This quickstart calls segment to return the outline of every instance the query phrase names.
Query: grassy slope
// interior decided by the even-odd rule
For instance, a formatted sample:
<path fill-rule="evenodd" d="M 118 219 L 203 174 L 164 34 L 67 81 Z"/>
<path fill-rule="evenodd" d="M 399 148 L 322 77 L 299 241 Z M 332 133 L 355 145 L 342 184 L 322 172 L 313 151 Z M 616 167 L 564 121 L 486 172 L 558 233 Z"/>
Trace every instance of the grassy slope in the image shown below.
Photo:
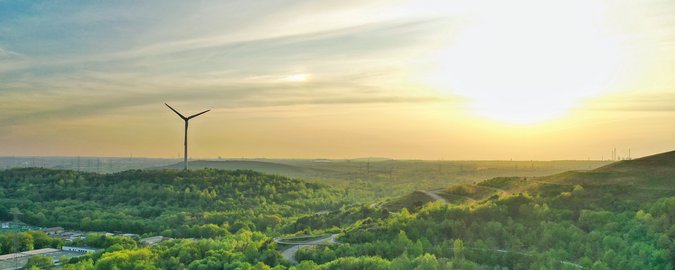
<path fill-rule="evenodd" d="M 569 189 L 573 186 L 578 185 L 588 190 L 604 193 L 610 192 L 621 197 L 626 200 L 634 200 L 642 202 L 655 200 L 662 197 L 675 196 L 675 151 L 672 151 L 638 159 L 621 161 L 590 171 L 574 171 L 543 177 L 533 178 L 530 184 L 526 185 L 526 189 L 534 193 L 542 193 L 557 192 Z"/>

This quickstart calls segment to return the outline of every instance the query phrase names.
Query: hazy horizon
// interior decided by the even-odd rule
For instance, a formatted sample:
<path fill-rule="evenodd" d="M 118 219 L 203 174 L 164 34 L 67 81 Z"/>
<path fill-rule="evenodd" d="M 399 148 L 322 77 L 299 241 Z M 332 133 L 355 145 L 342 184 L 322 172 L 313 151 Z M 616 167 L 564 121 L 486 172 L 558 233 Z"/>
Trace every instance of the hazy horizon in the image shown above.
<path fill-rule="evenodd" d="M 356 160 L 361 161 L 370 161 L 375 162 L 383 160 L 400 161 L 422 161 L 445 162 L 472 161 L 505 161 L 522 162 L 535 161 L 540 162 L 557 161 L 619 161 L 627 159 L 635 159 L 663 153 L 664 152 L 655 153 L 642 156 L 628 156 L 627 150 L 625 156 L 619 155 L 613 160 L 608 156 L 603 159 L 595 159 L 591 158 L 581 159 L 516 159 L 509 158 L 499 159 L 429 159 L 401 158 L 379 157 L 375 156 L 369 157 L 349 157 L 335 158 L 313 157 L 302 158 L 290 157 L 227 157 L 223 156 L 213 157 L 189 157 L 189 161 L 212 161 L 259 160 L 305 160 L 309 161 L 318 160 L 341 161 L 352 161 Z M 103 159 L 107 158 L 112 159 L 158 159 L 183 161 L 183 156 L 166 157 L 158 156 L 80 156 L 76 155 L 72 156 L 62 155 L 0 155 L 0 158 L 62 158 L 66 159 L 89 158 L 94 159 L 98 158 Z"/>

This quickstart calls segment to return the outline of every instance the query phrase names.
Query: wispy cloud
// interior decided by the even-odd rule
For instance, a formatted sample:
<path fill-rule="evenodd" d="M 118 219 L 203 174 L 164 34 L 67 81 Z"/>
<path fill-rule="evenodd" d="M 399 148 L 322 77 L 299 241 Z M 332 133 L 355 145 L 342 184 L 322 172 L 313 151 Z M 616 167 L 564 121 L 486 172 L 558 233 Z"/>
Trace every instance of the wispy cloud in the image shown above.
<path fill-rule="evenodd" d="M 1 108 L 0 125 L 16 124 L 16 118 L 25 121 L 49 121 L 61 118 L 85 117 L 160 104 L 164 101 L 178 100 L 184 103 L 204 103 L 216 109 L 235 109 L 321 105 L 447 102 L 449 99 L 426 94 L 405 94 L 404 87 L 390 88 L 374 85 L 377 80 L 400 73 L 409 59 L 419 53 L 424 47 L 433 45 L 435 29 L 447 22 L 433 19 L 396 19 L 386 21 L 365 22 L 360 24 L 344 23 L 314 27 L 300 31 L 259 32 L 243 34 L 232 26 L 218 34 L 208 33 L 190 34 L 186 39 L 168 39 L 177 33 L 143 38 L 142 42 L 128 41 L 123 51 L 114 46 L 98 51 L 85 46 L 79 54 L 72 54 L 69 49 L 59 52 L 60 45 L 55 47 L 56 53 L 37 52 L 16 63 L 0 68 L 0 78 L 7 82 L 0 86 Z M 81 23 L 94 21 L 96 25 L 113 19 L 108 15 L 92 18 L 87 14 L 76 14 L 62 24 L 83 27 Z M 279 79 L 297 73 L 310 73 L 313 81 L 300 84 L 284 82 Z M 101 36 L 95 35 L 77 45 L 101 41 Z M 255 26 L 262 29 L 269 27 L 269 19 L 263 19 Z M 298 11 L 286 12 L 282 10 L 282 14 L 297 15 Z"/>
<path fill-rule="evenodd" d="M 14 51 L 8 50 L 1 47 L 0 48 L 0 58 L 18 57 L 23 56 L 23 55 Z"/>
<path fill-rule="evenodd" d="M 585 109 L 609 112 L 614 112 L 618 111 L 623 112 L 664 112 L 671 113 L 675 112 L 675 96 L 673 93 L 665 92 L 656 92 L 658 93 L 638 94 L 634 93 L 628 94 L 603 97 L 588 103 Z"/>

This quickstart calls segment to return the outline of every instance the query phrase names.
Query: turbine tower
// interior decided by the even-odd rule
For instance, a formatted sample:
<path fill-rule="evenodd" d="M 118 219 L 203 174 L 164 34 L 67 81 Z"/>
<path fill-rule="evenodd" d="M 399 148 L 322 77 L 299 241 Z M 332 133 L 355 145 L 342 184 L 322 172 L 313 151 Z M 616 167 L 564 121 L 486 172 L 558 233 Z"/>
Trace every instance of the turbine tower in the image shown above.
<path fill-rule="evenodd" d="M 188 133 L 188 124 L 189 120 L 205 113 L 209 112 L 211 110 L 207 110 L 187 117 L 184 116 L 176 110 L 167 104 L 165 102 L 165 105 L 178 115 L 181 119 L 183 119 L 185 123 L 184 144 L 184 170 L 188 170 L 188 141 L 187 137 Z"/>

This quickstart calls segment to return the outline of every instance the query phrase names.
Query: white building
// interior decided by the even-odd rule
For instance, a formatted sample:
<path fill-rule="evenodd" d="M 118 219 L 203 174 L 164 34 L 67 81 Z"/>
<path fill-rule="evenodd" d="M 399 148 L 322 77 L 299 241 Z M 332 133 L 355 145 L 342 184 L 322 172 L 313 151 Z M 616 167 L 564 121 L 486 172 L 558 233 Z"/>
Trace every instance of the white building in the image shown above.
<path fill-rule="evenodd" d="M 76 252 L 81 253 L 93 253 L 97 251 L 96 249 L 87 247 L 81 247 L 67 246 L 63 246 L 62 249 L 64 251 Z"/>

